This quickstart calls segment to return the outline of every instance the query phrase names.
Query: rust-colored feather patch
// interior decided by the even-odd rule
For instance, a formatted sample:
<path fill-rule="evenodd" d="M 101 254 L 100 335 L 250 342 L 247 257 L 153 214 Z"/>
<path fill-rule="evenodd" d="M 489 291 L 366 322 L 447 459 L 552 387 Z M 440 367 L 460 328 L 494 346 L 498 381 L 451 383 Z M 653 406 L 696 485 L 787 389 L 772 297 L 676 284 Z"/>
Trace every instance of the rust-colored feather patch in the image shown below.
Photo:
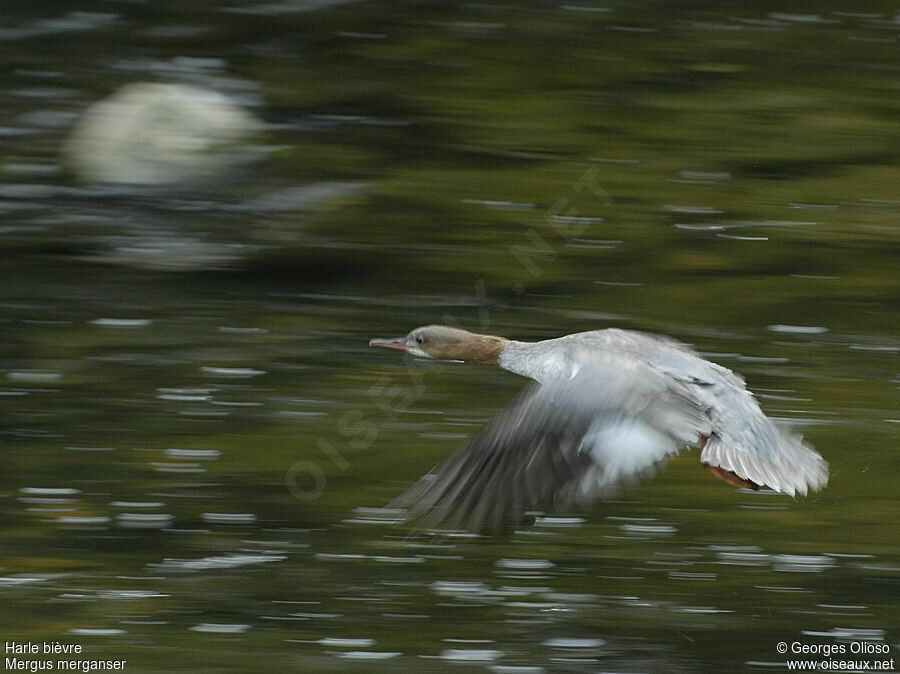
<path fill-rule="evenodd" d="M 739 476 L 735 472 L 726 470 L 722 468 L 708 464 L 703 464 L 708 471 L 721 480 L 733 486 L 755 490 L 759 489 L 760 485 Z"/>

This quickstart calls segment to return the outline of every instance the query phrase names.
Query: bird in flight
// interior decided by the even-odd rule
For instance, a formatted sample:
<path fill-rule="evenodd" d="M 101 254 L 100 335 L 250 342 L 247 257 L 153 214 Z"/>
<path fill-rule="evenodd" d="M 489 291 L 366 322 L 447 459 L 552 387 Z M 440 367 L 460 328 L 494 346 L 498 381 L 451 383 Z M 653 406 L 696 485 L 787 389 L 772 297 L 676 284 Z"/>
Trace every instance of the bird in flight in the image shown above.
<path fill-rule="evenodd" d="M 391 505 L 405 509 L 407 518 L 427 525 L 494 533 L 515 527 L 529 511 L 545 507 L 586 507 L 623 483 L 634 481 L 664 458 L 691 444 L 700 448 L 700 463 L 717 477 L 734 486 L 757 490 L 762 485 L 791 496 L 822 489 L 828 481 L 828 464 L 809 444 L 767 418 L 739 375 L 706 359 L 674 339 L 620 329 L 594 330 L 536 342 L 523 342 L 439 325 L 418 327 L 402 338 L 371 339 L 370 346 L 399 350 L 419 357 L 497 366 L 534 380 L 462 449 L 437 466 Z"/>

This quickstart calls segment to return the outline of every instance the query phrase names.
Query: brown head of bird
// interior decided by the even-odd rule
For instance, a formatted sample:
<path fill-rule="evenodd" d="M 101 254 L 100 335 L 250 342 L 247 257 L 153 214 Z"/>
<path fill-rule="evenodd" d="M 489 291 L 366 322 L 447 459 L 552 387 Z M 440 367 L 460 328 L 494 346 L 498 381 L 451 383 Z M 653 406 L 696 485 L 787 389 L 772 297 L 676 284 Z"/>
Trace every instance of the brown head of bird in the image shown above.
<path fill-rule="evenodd" d="M 474 333 L 465 330 L 442 325 L 429 325 L 416 328 L 402 338 L 378 338 L 370 340 L 368 345 L 404 351 L 417 357 L 457 361 L 485 365 L 496 365 L 507 340 L 501 337 Z"/>

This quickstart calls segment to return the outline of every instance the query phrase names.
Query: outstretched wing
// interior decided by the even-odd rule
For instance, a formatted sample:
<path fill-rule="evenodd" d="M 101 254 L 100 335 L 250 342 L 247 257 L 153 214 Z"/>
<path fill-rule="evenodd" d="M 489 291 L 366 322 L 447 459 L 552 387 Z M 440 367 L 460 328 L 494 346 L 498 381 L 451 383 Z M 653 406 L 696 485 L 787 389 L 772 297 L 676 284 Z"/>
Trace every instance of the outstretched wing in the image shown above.
<path fill-rule="evenodd" d="M 703 448 L 700 458 L 703 463 L 730 471 L 742 478 L 792 496 L 822 489 L 828 482 L 829 471 L 827 462 L 799 436 L 777 426 L 767 418 L 761 415 L 751 424 L 745 422 L 739 437 L 746 436 L 747 442 L 739 442 L 713 434 Z"/>
<path fill-rule="evenodd" d="M 823 488 L 828 480 L 828 466 L 824 459 L 800 437 L 781 427 L 765 416 L 752 393 L 747 390 L 743 378 L 727 368 L 703 359 L 689 347 L 674 340 L 628 331 L 611 329 L 590 333 L 601 346 L 593 347 L 626 352 L 653 365 L 668 376 L 692 387 L 693 394 L 706 406 L 712 429 L 708 441 L 703 444 L 701 462 L 737 476 L 737 485 L 742 479 L 792 496 Z"/>
<path fill-rule="evenodd" d="M 407 509 L 407 519 L 420 519 L 423 525 L 466 529 L 490 533 L 508 529 L 519 523 L 526 512 L 543 506 L 587 505 L 617 484 L 639 476 L 667 455 L 711 432 L 705 406 L 693 396 L 690 389 L 637 359 L 610 356 L 592 359 L 589 365 L 583 365 L 573 377 L 529 386 L 458 453 L 444 461 L 391 505 Z"/>

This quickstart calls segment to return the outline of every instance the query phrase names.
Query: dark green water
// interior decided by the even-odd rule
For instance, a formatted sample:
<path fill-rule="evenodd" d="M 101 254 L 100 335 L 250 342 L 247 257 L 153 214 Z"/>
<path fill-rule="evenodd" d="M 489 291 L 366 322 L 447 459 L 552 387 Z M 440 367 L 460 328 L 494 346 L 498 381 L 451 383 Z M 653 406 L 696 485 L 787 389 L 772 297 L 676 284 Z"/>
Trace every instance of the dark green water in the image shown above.
<path fill-rule="evenodd" d="M 0 641 L 78 644 L 85 660 L 125 660 L 127 672 L 663 672 L 784 671 L 796 648 L 843 647 L 831 660 L 885 661 L 900 654 L 900 532 L 897 495 L 900 365 L 900 35 L 891 3 L 546 3 L 360 2 L 305 11 L 305 4 L 87 2 L 72 16 L 62 7 L 11 9 L 5 17 L 0 198 L 0 453 Z M 745 375 L 770 415 L 794 422 L 832 465 L 828 489 L 805 499 L 736 491 L 705 474 L 692 451 L 677 458 L 658 477 L 589 512 L 523 529 L 506 542 L 418 538 L 360 515 L 384 504 L 456 447 L 514 395 L 523 381 L 502 371 L 412 361 L 366 348 L 367 340 L 444 321 L 525 340 L 614 325 L 671 334 Z M 198 82 L 240 97 L 266 122 L 267 158 L 214 186 L 163 194 L 80 185 L 59 166 L 59 146 L 86 105 L 135 80 Z M 312 185 L 331 190 L 329 199 L 272 200 L 285 189 Z"/>

